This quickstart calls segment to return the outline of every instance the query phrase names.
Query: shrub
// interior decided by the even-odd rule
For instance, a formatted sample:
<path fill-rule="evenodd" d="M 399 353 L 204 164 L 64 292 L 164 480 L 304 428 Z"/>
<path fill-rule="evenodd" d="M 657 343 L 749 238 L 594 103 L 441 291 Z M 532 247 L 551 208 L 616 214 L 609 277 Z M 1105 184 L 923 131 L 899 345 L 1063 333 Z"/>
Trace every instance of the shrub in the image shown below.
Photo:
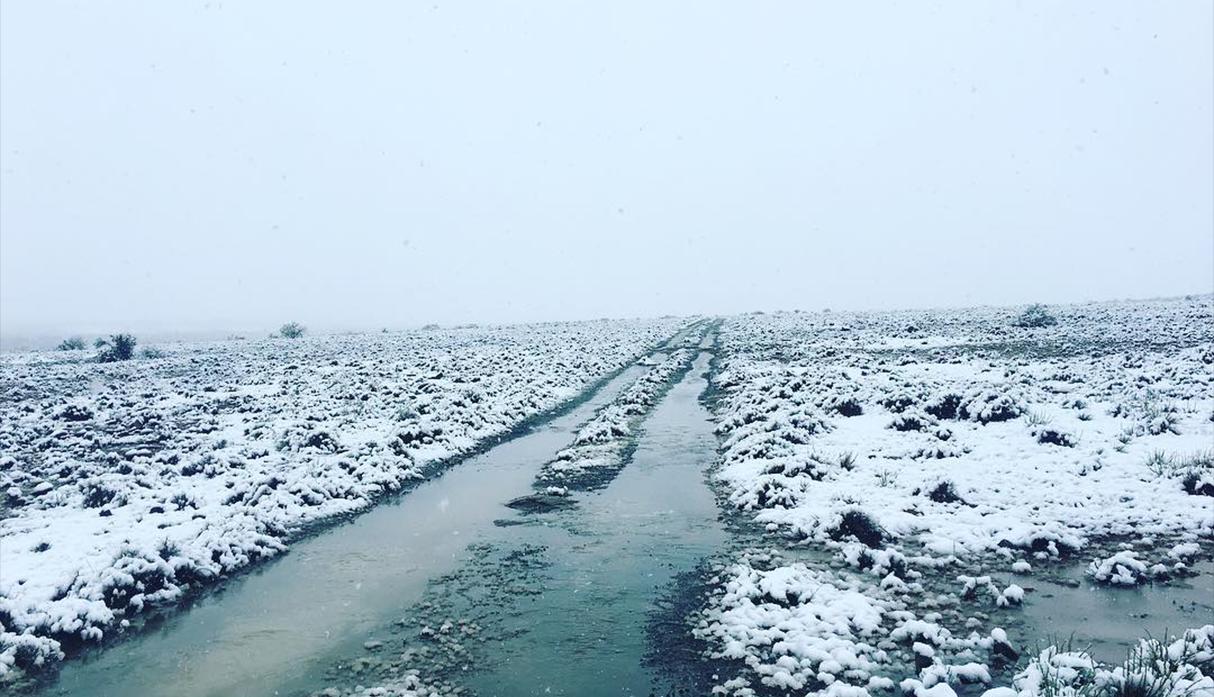
<path fill-rule="evenodd" d="M 1196 454 L 1186 459 L 1180 466 L 1184 474 L 1182 481 L 1182 486 L 1185 492 L 1192 495 L 1214 496 L 1214 452 L 1207 451 Z"/>
<path fill-rule="evenodd" d="M 928 492 L 928 498 L 934 502 L 943 504 L 960 503 L 964 504 L 965 502 L 958 494 L 953 483 L 947 480 L 943 480 Z"/>
<path fill-rule="evenodd" d="M 900 413 L 905 411 L 917 402 L 916 398 L 905 392 L 900 392 L 893 395 L 884 397 L 879 400 L 879 404 L 894 413 Z"/>
<path fill-rule="evenodd" d="M 302 337 L 306 330 L 304 326 L 296 322 L 290 322 L 285 324 L 280 328 L 279 333 L 284 338 L 294 339 Z"/>
<path fill-rule="evenodd" d="M 338 452 L 341 448 L 337 440 L 330 434 L 324 431 L 318 431 L 310 435 L 304 442 L 304 446 L 332 453 Z"/>
<path fill-rule="evenodd" d="M 1037 443 L 1054 445 L 1064 447 L 1075 447 L 1077 440 L 1074 435 L 1054 429 L 1042 429 L 1037 434 Z"/>
<path fill-rule="evenodd" d="M 115 499 L 117 492 L 111 488 L 103 484 L 92 483 L 83 487 L 84 498 L 83 505 L 87 508 L 99 508 L 109 503 Z"/>
<path fill-rule="evenodd" d="M 959 408 L 958 414 L 962 419 L 976 421 L 984 425 L 994 422 L 1001 422 L 1013 419 L 1024 413 L 1025 407 L 1017 397 L 997 390 L 988 388 L 972 393 Z"/>
<path fill-rule="evenodd" d="M 1175 459 L 1162 451 L 1157 450 L 1152 453 L 1145 462 L 1146 466 L 1151 473 L 1158 477 L 1170 476 L 1176 469 Z"/>
<path fill-rule="evenodd" d="M 180 547 L 175 543 L 166 538 L 159 543 L 156 551 L 159 558 L 167 562 L 180 554 Z"/>
<path fill-rule="evenodd" d="M 900 432 L 915 431 L 924 431 L 933 425 L 928 418 L 924 414 L 914 413 L 901 413 L 896 416 L 888 425 L 887 427 Z"/>
<path fill-rule="evenodd" d="M 107 347 L 98 356 L 98 362 L 112 362 L 129 360 L 133 357 L 136 340 L 132 335 L 126 334 L 117 334 L 111 336 L 109 340 L 101 345 Z"/>
<path fill-rule="evenodd" d="M 57 349 L 61 351 L 81 350 L 85 348 L 85 343 L 82 337 L 74 336 L 64 340 L 58 345 Z"/>
<path fill-rule="evenodd" d="M 851 417 L 858 416 L 863 414 L 863 407 L 855 397 L 846 397 L 848 398 L 838 399 L 831 405 L 830 409 L 844 417 Z"/>
<path fill-rule="evenodd" d="M 898 472 L 888 468 L 877 472 L 878 486 L 885 487 L 891 487 L 896 484 L 898 476 Z"/>
<path fill-rule="evenodd" d="M 67 405 L 59 415 L 59 419 L 77 422 L 82 421 L 86 421 L 93 418 L 93 413 L 89 408 L 76 405 Z"/>
<path fill-rule="evenodd" d="M 839 467 L 844 470 L 849 471 L 855 470 L 856 456 L 854 452 L 849 451 L 841 454 L 838 461 Z"/>
<path fill-rule="evenodd" d="M 1182 488 L 1188 494 L 1214 497 L 1214 477 L 1203 476 L 1199 471 L 1194 470 L 1186 473 L 1182 480 Z"/>
<path fill-rule="evenodd" d="M 1016 327 L 1035 328 L 1052 326 L 1057 324 L 1057 319 L 1049 313 L 1044 305 L 1038 304 L 1033 304 L 1024 310 L 1012 324 Z"/>
<path fill-rule="evenodd" d="M 151 347 L 146 347 L 140 351 L 141 356 L 148 359 L 156 359 L 164 357 L 164 352 L 157 348 Z"/>
<path fill-rule="evenodd" d="M 959 415 L 959 411 L 962 401 L 962 397 L 954 393 L 947 393 L 939 398 L 933 403 L 923 409 L 930 415 L 939 419 L 957 419 Z"/>
<path fill-rule="evenodd" d="M 839 524 L 828 532 L 829 536 L 836 541 L 849 537 L 853 537 L 871 549 L 881 545 L 887 534 L 871 517 L 861 511 L 853 509 L 845 512 L 842 516 Z"/>
<path fill-rule="evenodd" d="M 1048 415 L 1042 412 L 1034 411 L 1031 410 L 1026 412 L 1025 417 L 1025 423 L 1030 426 L 1045 426 L 1050 424 L 1052 420 Z"/>

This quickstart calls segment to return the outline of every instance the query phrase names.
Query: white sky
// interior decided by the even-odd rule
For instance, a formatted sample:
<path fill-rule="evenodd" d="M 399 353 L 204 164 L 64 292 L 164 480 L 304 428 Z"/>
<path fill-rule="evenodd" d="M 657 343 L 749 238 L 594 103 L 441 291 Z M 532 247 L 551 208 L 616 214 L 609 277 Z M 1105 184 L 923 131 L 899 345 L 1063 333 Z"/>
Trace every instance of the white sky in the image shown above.
<path fill-rule="evenodd" d="M 1214 3 L 1204 0 L 1153 2 L 684 2 L 299 3 L 287 2 L 59 2 L 4 0 L 0 8 L 0 329 L 5 333 L 273 328 L 290 318 L 320 329 L 806 308 L 863 308 L 1072 301 L 1211 292 L 1214 280 Z"/>

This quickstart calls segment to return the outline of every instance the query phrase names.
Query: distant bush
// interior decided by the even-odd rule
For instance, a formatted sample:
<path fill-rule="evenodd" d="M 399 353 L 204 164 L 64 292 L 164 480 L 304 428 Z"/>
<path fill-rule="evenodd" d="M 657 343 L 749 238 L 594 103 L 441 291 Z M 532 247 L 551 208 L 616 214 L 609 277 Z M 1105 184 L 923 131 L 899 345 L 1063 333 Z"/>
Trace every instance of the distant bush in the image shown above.
<path fill-rule="evenodd" d="M 294 339 L 302 337 L 307 329 L 304 326 L 296 322 L 290 322 L 280 327 L 279 334 L 285 338 Z"/>
<path fill-rule="evenodd" d="M 74 336 L 64 340 L 58 345 L 57 349 L 61 351 L 81 350 L 85 348 L 85 343 L 82 337 Z"/>
<path fill-rule="evenodd" d="M 101 349 L 109 344 L 108 340 L 102 337 L 98 337 L 93 343 L 94 348 Z"/>
<path fill-rule="evenodd" d="M 86 421 L 92 418 L 94 414 L 91 410 L 86 407 L 75 405 L 68 405 L 59 413 L 59 418 L 68 421 Z"/>
<path fill-rule="evenodd" d="M 330 433 L 323 431 L 319 431 L 311 434 L 302 445 L 323 451 L 333 453 L 338 452 L 341 448 L 340 444 Z"/>
<path fill-rule="evenodd" d="M 837 399 L 830 405 L 830 409 L 839 414 L 845 417 L 851 417 L 863 414 L 863 408 L 859 401 L 853 397 L 847 397 L 845 398 Z"/>
<path fill-rule="evenodd" d="M 1013 323 L 1015 327 L 1036 328 L 1052 326 L 1057 324 L 1057 319 L 1049 313 L 1045 306 L 1040 304 L 1034 304 L 1027 307 Z"/>
<path fill-rule="evenodd" d="M 144 347 L 140 353 L 143 358 L 154 359 L 163 358 L 165 354 L 162 350 L 154 347 Z"/>
<path fill-rule="evenodd" d="M 98 356 L 98 362 L 110 362 L 125 361 L 133 358 L 136 341 L 135 337 L 128 334 L 117 334 L 111 336 L 108 341 L 98 340 L 102 342 L 99 346 L 105 348 Z"/>

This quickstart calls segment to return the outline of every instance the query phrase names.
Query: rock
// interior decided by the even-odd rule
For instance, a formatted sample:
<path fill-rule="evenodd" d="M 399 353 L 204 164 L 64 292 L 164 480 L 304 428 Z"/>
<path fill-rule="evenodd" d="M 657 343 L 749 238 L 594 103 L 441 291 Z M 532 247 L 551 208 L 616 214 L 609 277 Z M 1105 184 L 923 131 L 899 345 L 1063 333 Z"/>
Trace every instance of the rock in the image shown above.
<path fill-rule="evenodd" d="M 506 505 L 511 508 L 527 513 L 543 513 L 555 510 L 572 508 L 576 506 L 576 502 L 572 497 L 543 493 L 529 495 L 510 500 Z"/>
<path fill-rule="evenodd" d="M 992 651 L 995 656 L 1005 660 L 1009 663 L 1015 663 L 1019 660 L 1020 653 L 1009 643 L 1001 641 L 997 641 L 992 644 Z"/>

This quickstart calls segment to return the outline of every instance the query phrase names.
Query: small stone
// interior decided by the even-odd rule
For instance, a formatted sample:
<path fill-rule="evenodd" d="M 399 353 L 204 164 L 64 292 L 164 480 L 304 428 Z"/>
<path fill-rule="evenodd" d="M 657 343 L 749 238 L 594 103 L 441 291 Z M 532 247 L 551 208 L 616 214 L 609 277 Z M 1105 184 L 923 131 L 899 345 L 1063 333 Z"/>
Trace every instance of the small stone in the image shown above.
<path fill-rule="evenodd" d="M 994 654 L 1010 663 L 1014 663 L 1018 660 L 1020 655 L 1018 651 L 1008 643 L 1000 641 L 995 641 L 992 646 L 992 650 Z"/>

